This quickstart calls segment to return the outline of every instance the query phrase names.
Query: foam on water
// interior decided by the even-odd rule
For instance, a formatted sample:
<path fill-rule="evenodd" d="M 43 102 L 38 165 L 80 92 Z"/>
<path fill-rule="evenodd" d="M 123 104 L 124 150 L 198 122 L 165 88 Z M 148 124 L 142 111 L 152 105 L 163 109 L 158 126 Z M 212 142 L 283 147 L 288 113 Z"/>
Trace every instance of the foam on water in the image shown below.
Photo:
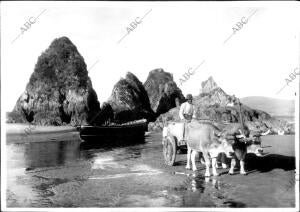
<path fill-rule="evenodd" d="M 107 156 L 109 157 L 99 158 L 95 158 L 94 163 L 93 161 L 92 169 L 104 169 L 108 168 L 112 169 L 110 168 L 117 169 L 124 168 L 126 167 L 118 162 L 114 161 L 114 159 L 115 158 Z"/>
<path fill-rule="evenodd" d="M 105 180 L 110 179 L 122 178 L 129 177 L 140 176 L 149 175 L 147 176 L 152 175 L 157 175 L 163 173 L 159 171 L 154 171 L 156 172 L 144 172 L 128 173 L 117 174 L 111 175 L 107 175 L 97 176 L 89 177 L 89 179 Z"/>

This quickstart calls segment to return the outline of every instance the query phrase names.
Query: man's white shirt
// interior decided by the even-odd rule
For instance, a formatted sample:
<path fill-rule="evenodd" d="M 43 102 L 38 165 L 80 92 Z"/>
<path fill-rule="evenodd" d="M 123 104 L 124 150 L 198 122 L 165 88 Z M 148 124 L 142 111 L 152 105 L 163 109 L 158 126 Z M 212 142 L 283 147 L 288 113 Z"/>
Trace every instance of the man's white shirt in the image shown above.
<path fill-rule="evenodd" d="M 184 118 L 184 114 L 192 115 L 193 118 L 196 118 L 195 110 L 195 106 L 187 102 L 186 102 L 182 104 L 181 105 L 179 113 L 179 116 L 181 120 L 182 120 L 186 119 Z"/>

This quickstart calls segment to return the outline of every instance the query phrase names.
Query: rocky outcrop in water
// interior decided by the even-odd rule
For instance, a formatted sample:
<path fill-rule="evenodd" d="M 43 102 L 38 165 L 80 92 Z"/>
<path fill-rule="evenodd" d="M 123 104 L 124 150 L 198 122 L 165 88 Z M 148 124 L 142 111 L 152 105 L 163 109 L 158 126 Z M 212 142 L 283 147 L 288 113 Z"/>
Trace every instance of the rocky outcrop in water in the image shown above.
<path fill-rule="evenodd" d="M 173 75 L 167 72 L 166 72 L 162 69 L 155 69 L 150 72 L 144 85 L 150 100 L 151 107 L 156 114 L 158 116 L 163 113 L 164 113 L 177 106 L 181 104 L 184 100 L 185 99 L 181 91 L 177 86 L 173 79 Z"/>
<path fill-rule="evenodd" d="M 233 106 L 226 106 L 229 98 L 235 98 L 235 97 L 227 94 L 215 83 L 211 76 L 207 81 L 201 83 L 202 87 L 200 95 L 194 97 L 193 103 L 196 108 L 196 115 L 197 119 L 211 120 L 216 122 L 233 123 L 240 123 L 242 118 L 245 123 L 251 131 L 262 131 L 264 132 L 270 129 L 271 133 L 276 133 L 280 130 L 283 130 L 287 133 L 295 133 L 294 125 L 290 124 L 286 121 L 277 119 L 265 112 L 260 110 L 255 110 L 245 105 L 241 104 L 241 108 L 238 103 Z M 155 122 L 149 124 L 149 130 L 157 131 L 161 130 L 164 122 L 169 121 L 179 121 L 179 108 L 181 107 L 176 107 L 166 113 L 160 115 Z M 242 117 L 239 115 L 241 110 Z M 236 103 L 239 100 L 236 98 Z"/>
<path fill-rule="evenodd" d="M 135 120 L 144 119 L 151 121 L 155 120 L 155 114 L 151 108 L 148 96 L 146 91 L 143 85 L 134 74 L 128 72 L 125 78 L 121 78 L 116 84 L 113 89 L 111 96 L 107 102 L 112 108 L 114 115 L 114 122 L 119 123 L 123 123 Z"/>
<path fill-rule="evenodd" d="M 53 41 L 49 47 L 39 57 L 24 93 L 19 98 L 13 110 L 8 117 L 8 122 L 17 122 L 22 123 L 29 122 L 41 125 L 63 125 L 68 124 L 75 125 L 88 123 L 92 118 L 94 123 L 101 123 L 100 117 L 94 118 L 100 111 L 100 106 L 98 100 L 97 95 L 92 86 L 84 60 L 73 43 L 66 37 L 61 37 Z"/>

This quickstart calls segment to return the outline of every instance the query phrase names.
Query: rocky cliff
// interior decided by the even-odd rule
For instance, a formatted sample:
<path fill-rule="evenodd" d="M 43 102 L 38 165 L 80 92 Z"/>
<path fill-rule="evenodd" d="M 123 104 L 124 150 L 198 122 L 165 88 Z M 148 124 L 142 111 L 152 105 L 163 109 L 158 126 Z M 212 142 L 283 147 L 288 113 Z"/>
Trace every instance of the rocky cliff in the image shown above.
<path fill-rule="evenodd" d="M 146 91 L 143 85 L 134 74 L 128 72 L 125 78 L 121 78 L 116 84 L 113 89 L 112 93 L 107 103 L 111 106 L 113 111 L 114 115 L 113 121 L 117 123 L 122 123 L 131 121 L 145 118 L 149 121 L 155 120 L 155 115 L 152 109 L 151 110 L 149 99 Z"/>
<path fill-rule="evenodd" d="M 150 100 L 151 107 L 158 117 L 161 114 L 166 112 L 175 107 L 176 107 L 176 104 L 179 105 L 184 101 L 184 97 L 181 91 L 177 86 L 173 79 L 173 75 L 167 72 L 166 72 L 162 69 L 157 69 L 150 71 L 146 81 L 144 84 L 144 86 L 146 90 Z"/>
<path fill-rule="evenodd" d="M 95 115 L 99 113 L 100 107 L 96 93 L 93 89 L 84 60 L 73 43 L 66 37 L 61 37 L 53 41 L 49 47 L 39 56 L 33 72 L 27 85 L 25 91 L 18 100 L 13 110 L 8 117 L 8 122 L 29 122 L 41 125 L 59 125 L 70 124 L 74 125 L 87 123 L 93 118 L 95 122 L 104 122 L 99 119 L 94 119 Z"/>
<path fill-rule="evenodd" d="M 265 112 L 260 110 L 256 110 L 241 104 L 241 107 L 237 104 L 233 106 L 226 106 L 229 98 L 236 98 L 227 94 L 216 84 L 216 83 L 211 76 L 207 81 L 201 83 L 201 93 L 197 96 L 194 97 L 193 103 L 196 108 L 196 115 L 197 119 L 201 119 L 210 120 L 217 122 L 230 123 L 237 123 L 241 121 L 241 117 L 245 123 L 251 131 L 266 131 L 270 129 L 272 133 L 276 133 L 280 130 L 283 130 L 287 133 L 295 133 L 294 125 L 290 124 L 285 121 L 277 119 Z M 179 110 L 180 106 L 172 109 L 166 113 L 159 116 L 155 122 L 149 124 L 149 130 L 161 130 L 164 122 L 167 121 L 179 121 Z M 242 114 L 242 117 L 239 115 Z"/>

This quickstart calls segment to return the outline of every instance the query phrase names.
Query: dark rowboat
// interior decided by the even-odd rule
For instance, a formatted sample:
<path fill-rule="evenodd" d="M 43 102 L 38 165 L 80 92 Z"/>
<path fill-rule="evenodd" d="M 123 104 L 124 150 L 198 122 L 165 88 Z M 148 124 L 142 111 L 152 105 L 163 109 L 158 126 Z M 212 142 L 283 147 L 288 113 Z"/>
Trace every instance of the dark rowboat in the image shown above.
<path fill-rule="evenodd" d="M 107 139 L 111 140 L 118 139 L 130 139 L 135 138 L 133 139 L 145 137 L 144 136 L 145 133 L 148 129 L 148 122 L 145 120 L 138 120 L 140 121 L 131 122 L 124 124 L 119 125 L 97 126 L 86 125 L 84 126 L 80 126 L 76 129 L 78 129 L 80 133 L 80 138 L 85 141 L 91 141 Z"/>

